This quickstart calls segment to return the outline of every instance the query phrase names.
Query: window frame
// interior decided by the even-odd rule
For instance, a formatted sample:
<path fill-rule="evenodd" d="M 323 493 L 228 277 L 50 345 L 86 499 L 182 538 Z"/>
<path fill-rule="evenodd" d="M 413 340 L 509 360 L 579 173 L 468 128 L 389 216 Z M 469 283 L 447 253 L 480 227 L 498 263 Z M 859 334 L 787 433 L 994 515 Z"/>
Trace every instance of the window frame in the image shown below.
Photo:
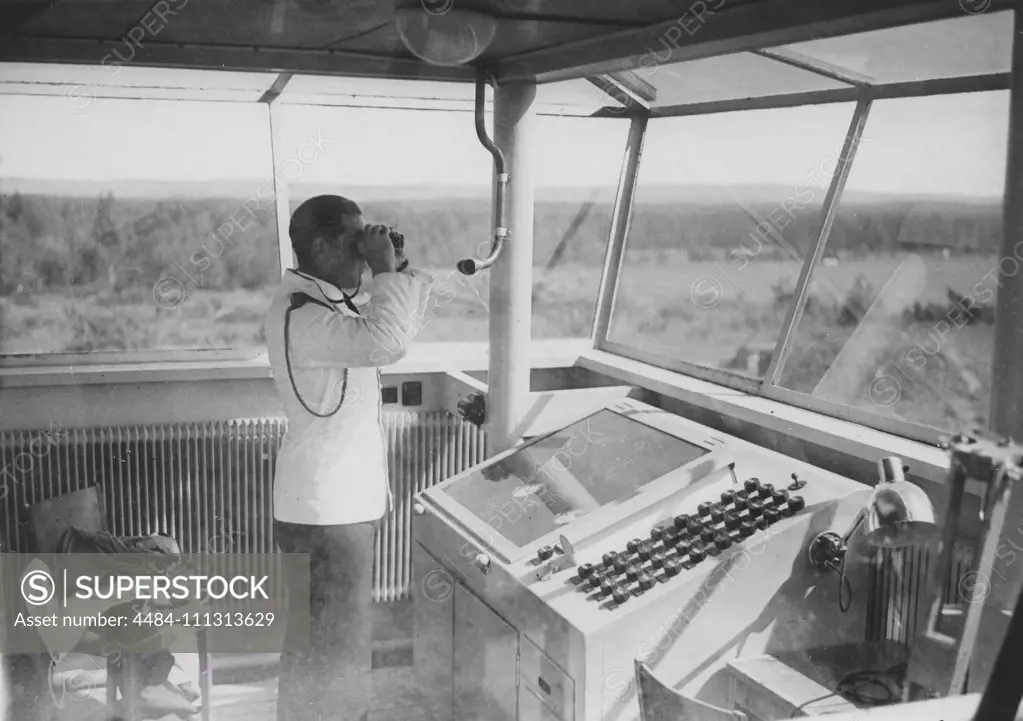
<path fill-rule="evenodd" d="M 782 403 L 931 445 L 939 445 L 955 432 L 907 421 L 817 398 L 778 385 L 781 371 L 792 350 L 798 325 L 807 304 L 813 273 L 823 256 L 866 123 L 875 100 L 977 93 L 1011 89 L 1011 73 L 992 74 L 879 85 L 869 85 L 851 81 L 848 89 L 818 91 L 763 98 L 752 98 L 639 110 L 633 116 L 613 217 L 592 337 L 593 349 L 713 383 L 728 389 Z M 754 378 L 729 370 L 710 367 L 613 342 L 608 337 L 630 226 L 636 183 L 645 135 L 651 119 L 775 108 L 805 107 L 851 100 L 857 102 L 843 144 L 843 151 L 831 180 L 821 211 L 822 224 L 816 243 L 805 256 L 783 328 L 775 344 L 770 365 L 763 378 Z M 830 73 L 831 69 L 815 67 L 808 63 L 803 66 L 810 72 Z M 1003 191 L 1003 206 L 1007 197 Z"/>

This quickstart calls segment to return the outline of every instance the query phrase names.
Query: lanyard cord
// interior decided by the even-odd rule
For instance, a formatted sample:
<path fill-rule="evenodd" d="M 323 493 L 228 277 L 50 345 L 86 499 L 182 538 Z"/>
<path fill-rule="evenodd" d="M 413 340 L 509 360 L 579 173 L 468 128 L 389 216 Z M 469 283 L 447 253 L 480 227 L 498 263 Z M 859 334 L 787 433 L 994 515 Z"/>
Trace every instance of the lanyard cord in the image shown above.
<path fill-rule="evenodd" d="M 311 408 L 302 397 L 298 389 L 293 372 L 289 351 L 290 343 L 290 317 L 292 312 L 311 302 L 335 312 L 336 308 L 300 292 L 292 294 L 290 307 L 286 310 L 284 326 L 284 351 L 288 376 L 293 391 L 302 406 L 311 414 L 319 418 L 328 418 L 337 414 L 343 405 L 347 389 L 348 375 L 348 367 L 343 368 L 342 388 L 337 406 L 327 414 L 321 414 Z M 360 315 L 351 298 L 342 291 L 343 298 L 341 302 L 358 315 Z"/>

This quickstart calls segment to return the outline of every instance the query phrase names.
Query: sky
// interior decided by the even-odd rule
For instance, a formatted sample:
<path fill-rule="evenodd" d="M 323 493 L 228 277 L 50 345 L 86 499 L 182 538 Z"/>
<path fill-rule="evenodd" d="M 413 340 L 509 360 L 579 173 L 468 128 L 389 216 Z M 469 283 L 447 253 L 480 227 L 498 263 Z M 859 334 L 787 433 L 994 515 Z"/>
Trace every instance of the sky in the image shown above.
<path fill-rule="evenodd" d="M 272 163 L 268 106 L 254 102 L 206 102 L 75 97 L 66 93 L 48 96 L 0 95 L 0 177 L 86 181 L 137 180 L 202 181 L 270 178 Z M 282 150 L 276 160 L 279 171 L 288 160 L 304 181 L 358 186 L 401 185 L 490 185 L 491 157 L 476 140 L 471 113 L 298 105 L 282 105 L 275 122 Z M 876 192 L 992 197 L 1001 195 L 1004 183 L 1008 114 L 1008 91 L 875 102 L 848 188 Z M 649 125 L 641 167 L 640 184 L 796 184 L 823 168 L 830 176 L 853 112 L 850 104 L 653 120 Z M 625 143 L 628 120 L 541 116 L 536 120 L 532 136 L 538 185 L 561 188 L 617 184 Z M 602 100 L 592 88 L 594 108 Z"/>

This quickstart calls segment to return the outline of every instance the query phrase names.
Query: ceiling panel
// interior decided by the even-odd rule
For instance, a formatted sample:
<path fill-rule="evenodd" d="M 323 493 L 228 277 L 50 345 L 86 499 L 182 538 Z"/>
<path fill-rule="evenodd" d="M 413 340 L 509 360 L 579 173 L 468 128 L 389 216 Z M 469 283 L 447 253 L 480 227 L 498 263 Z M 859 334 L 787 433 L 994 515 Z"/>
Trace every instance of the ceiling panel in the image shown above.
<path fill-rule="evenodd" d="M 494 40 L 482 57 L 502 57 L 547 47 L 555 47 L 578 40 L 592 38 L 604 33 L 612 32 L 617 28 L 568 23 L 545 24 L 531 21 L 503 20 L 499 24 Z M 332 44 L 331 49 L 378 54 L 396 53 L 401 57 L 412 57 L 404 47 L 394 24 L 388 23 L 361 35 Z"/>
<path fill-rule="evenodd" d="M 163 20 L 149 13 L 154 4 L 151 0 L 61 0 L 47 3 L 48 8 L 17 26 L 18 34 L 66 37 L 122 39 L 133 28 L 138 28 L 135 33 L 143 43 L 147 37 L 151 40 L 159 35 L 175 19 L 168 14 Z M 170 6 L 178 5 L 184 0 L 168 0 Z M 145 17 L 148 29 L 139 23 Z"/>
<path fill-rule="evenodd" d="M 851 87 L 844 83 L 773 60 L 750 53 L 740 53 L 685 62 L 637 69 L 633 74 L 656 88 L 657 96 L 653 106 L 658 107 L 780 95 Z"/>
<path fill-rule="evenodd" d="M 951 19 L 789 45 L 783 47 L 812 61 L 816 60 L 855 73 L 871 83 L 882 84 L 1010 72 L 1013 31 L 1012 10 L 989 14 L 967 15 Z"/>

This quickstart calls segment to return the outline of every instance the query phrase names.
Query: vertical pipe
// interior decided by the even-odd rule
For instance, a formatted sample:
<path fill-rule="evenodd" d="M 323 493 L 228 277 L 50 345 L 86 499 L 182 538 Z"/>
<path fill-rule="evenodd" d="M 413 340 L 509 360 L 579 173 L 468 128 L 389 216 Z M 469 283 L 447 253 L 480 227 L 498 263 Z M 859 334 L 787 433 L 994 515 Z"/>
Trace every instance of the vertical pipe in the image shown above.
<path fill-rule="evenodd" d="M 517 443 L 516 430 L 524 414 L 530 383 L 530 359 L 534 200 L 534 178 L 532 157 L 535 153 L 535 82 L 505 82 L 494 89 L 494 141 L 506 158 L 509 180 L 505 211 L 511 239 L 491 269 L 489 340 L 490 351 L 488 381 L 489 391 L 487 414 L 488 456 L 500 452 Z M 495 197 L 498 183 L 494 180 Z"/>

